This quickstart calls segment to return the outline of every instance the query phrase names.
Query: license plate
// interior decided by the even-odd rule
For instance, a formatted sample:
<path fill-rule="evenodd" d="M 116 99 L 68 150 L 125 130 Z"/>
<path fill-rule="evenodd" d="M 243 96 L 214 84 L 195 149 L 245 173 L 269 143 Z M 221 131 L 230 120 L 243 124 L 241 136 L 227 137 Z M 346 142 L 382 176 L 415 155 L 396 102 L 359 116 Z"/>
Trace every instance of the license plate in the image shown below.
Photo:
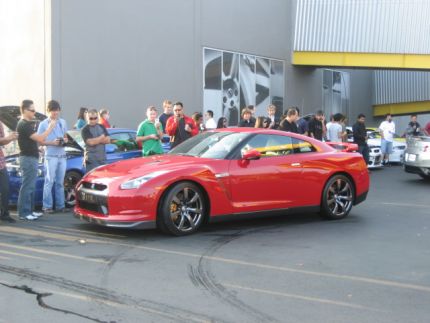
<path fill-rule="evenodd" d="M 413 162 L 416 161 L 416 155 L 414 154 L 407 154 L 405 157 L 406 160 L 409 161 Z"/>
<path fill-rule="evenodd" d="M 80 192 L 80 193 L 81 200 L 91 203 L 96 203 L 97 201 L 96 197 L 94 195 L 84 192 Z"/>

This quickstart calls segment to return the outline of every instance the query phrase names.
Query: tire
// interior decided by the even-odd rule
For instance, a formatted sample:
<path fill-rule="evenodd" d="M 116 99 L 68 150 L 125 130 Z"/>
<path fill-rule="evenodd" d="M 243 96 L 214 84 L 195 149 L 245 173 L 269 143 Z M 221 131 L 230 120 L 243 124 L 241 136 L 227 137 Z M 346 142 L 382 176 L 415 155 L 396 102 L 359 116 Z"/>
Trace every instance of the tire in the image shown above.
<path fill-rule="evenodd" d="M 66 207 L 70 208 L 75 206 L 76 202 L 75 189 L 74 191 L 76 184 L 81 180 L 82 176 L 79 172 L 75 171 L 68 171 L 65 176 L 64 183 L 65 205 Z"/>
<path fill-rule="evenodd" d="M 329 179 L 325 185 L 322 196 L 321 207 L 321 214 L 325 219 L 335 220 L 345 218 L 349 213 L 352 207 L 354 200 L 355 194 L 354 187 L 350 179 L 343 175 L 338 174 L 334 176 Z"/>
<path fill-rule="evenodd" d="M 162 231 L 177 236 L 181 236 L 191 234 L 197 231 L 203 223 L 206 214 L 207 204 L 205 197 L 201 189 L 196 185 L 190 182 L 179 182 L 181 183 L 174 184 L 165 194 L 161 201 L 157 218 L 157 226 Z"/>
<path fill-rule="evenodd" d="M 430 175 L 420 174 L 418 175 L 425 180 L 430 180 Z"/>

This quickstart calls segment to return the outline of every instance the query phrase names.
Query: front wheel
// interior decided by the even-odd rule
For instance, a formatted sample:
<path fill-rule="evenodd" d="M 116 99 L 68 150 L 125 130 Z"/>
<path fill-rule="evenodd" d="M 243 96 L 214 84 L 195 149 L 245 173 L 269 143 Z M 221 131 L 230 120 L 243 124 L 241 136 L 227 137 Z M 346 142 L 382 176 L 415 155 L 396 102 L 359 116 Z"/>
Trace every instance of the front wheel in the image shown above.
<path fill-rule="evenodd" d="M 354 199 L 354 188 L 352 183 L 350 179 L 343 175 L 336 175 L 329 179 L 324 188 L 322 196 L 321 206 L 321 210 L 322 216 L 328 219 L 342 219 L 348 215 L 352 207 Z"/>
<path fill-rule="evenodd" d="M 65 202 L 66 207 L 67 207 L 71 208 L 75 206 L 76 202 L 75 189 L 76 184 L 79 182 L 82 177 L 82 176 L 79 172 L 75 171 L 68 171 L 65 176 L 64 184 Z"/>
<path fill-rule="evenodd" d="M 178 236 L 194 233 L 202 225 L 206 211 L 207 205 L 202 190 L 195 184 L 188 182 L 184 182 L 176 184 L 170 188 L 161 202 L 157 219 L 157 226 L 163 231 Z"/>

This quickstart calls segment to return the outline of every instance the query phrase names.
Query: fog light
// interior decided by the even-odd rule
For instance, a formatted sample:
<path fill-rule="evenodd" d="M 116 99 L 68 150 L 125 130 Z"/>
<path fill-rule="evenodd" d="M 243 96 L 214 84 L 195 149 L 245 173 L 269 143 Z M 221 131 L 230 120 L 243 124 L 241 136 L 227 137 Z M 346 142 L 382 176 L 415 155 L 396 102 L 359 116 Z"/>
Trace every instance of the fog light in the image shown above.
<path fill-rule="evenodd" d="M 106 215 L 108 214 L 108 210 L 106 206 L 102 205 L 101 204 L 101 209 L 103 214 Z"/>

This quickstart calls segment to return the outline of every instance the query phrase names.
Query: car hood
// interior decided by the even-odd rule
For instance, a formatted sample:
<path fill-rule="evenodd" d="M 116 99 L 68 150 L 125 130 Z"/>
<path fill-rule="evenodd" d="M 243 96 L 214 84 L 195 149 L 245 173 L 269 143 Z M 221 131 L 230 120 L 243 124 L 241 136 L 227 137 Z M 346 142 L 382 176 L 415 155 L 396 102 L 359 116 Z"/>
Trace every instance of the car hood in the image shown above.
<path fill-rule="evenodd" d="M 367 143 L 371 146 L 381 146 L 381 138 L 375 138 L 371 139 L 368 139 Z M 401 142 L 394 140 L 393 142 L 393 146 L 405 146 L 406 144 L 405 142 Z"/>
<path fill-rule="evenodd" d="M 0 122 L 1 122 L 12 131 L 16 131 L 17 125 L 21 115 L 19 106 L 1 106 L 0 109 Z M 42 121 L 47 118 L 47 116 L 36 111 L 35 116 L 35 120 L 39 122 Z"/>
<path fill-rule="evenodd" d="M 16 131 L 17 125 L 20 119 L 21 114 L 19 106 L 0 106 L 0 121 L 8 128 L 13 131 Z M 80 146 L 69 133 L 67 135 L 69 140 L 67 146 L 67 147 L 71 147 L 76 149 L 83 150 L 83 147 Z M 42 113 L 36 112 L 35 115 L 35 120 L 39 123 L 48 117 Z"/>
<path fill-rule="evenodd" d="M 94 182 L 107 184 L 119 178 L 126 180 L 136 178 L 153 172 L 162 170 L 167 172 L 180 170 L 180 169 L 192 167 L 194 165 L 199 165 L 200 167 L 210 161 L 216 161 L 211 159 L 204 159 L 197 157 L 174 155 L 159 155 L 147 157 L 140 157 L 116 162 L 112 164 L 102 166 L 94 170 L 85 176 L 84 180 L 90 182 Z"/>

